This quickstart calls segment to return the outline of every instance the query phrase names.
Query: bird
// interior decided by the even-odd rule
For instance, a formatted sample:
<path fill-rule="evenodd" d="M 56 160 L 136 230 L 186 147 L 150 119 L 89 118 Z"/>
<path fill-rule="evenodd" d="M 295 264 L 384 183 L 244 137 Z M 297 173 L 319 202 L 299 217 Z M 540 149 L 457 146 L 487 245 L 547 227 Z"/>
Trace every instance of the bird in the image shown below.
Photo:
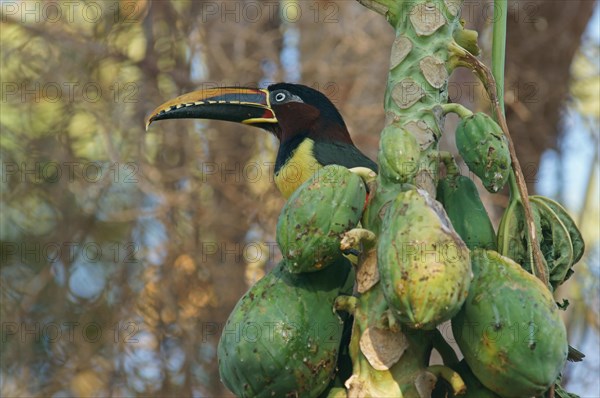
<path fill-rule="evenodd" d="M 349 169 L 356 168 L 365 168 L 377 172 L 377 164 L 363 153 L 354 145 L 342 116 L 333 103 L 321 92 L 305 85 L 292 83 L 276 83 L 264 88 L 236 87 L 227 87 L 199 90 L 184 94 L 160 105 L 146 118 L 146 131 L 154 121 L 179 118 L 208 119 L 234 122 L 257 127 L 272 133 L 279 141 L 279 146 L 275 161 L 274 172 L 274 181 L 281 194 L 287 199 L 304 182 L 320 169 L 328 165 L 340 165 Z"/>

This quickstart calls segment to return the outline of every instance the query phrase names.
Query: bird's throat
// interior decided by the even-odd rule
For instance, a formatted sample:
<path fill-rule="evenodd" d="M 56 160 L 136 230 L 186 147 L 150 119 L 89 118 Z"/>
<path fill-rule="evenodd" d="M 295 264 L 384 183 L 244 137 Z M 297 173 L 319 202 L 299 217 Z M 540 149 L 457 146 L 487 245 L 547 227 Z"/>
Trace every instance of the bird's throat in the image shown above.
<path fill-rule="evenodd" d="M 314 141 L 306 137 L 295 137 L 291 140 L 280 145 L 275 166 L 275 183 L 278 188 L 284 197 L 287 198 L 304 182 L 308 179 L 318 170 L 322 167 L 316 159 L 313 151 Z"/>

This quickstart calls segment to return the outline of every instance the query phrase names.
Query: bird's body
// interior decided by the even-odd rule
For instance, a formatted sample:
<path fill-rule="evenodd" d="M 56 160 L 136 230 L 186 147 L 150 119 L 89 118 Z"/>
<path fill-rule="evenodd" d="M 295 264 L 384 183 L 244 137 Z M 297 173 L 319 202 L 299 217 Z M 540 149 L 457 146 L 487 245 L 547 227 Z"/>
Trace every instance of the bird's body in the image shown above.
<path fill-rule="evenodd" d="M 150 115 L 147 125 L 156 120 L 175 118 L 199 118 L 232 121 L 262 128 L 271 132 L 280 140 L 275 166 L 275 182 L 284 197 L 288 197 L 305 181 L 321 168 L 332 163 L 349 168 L 364 167 L 377 171 L 377 165 L 354 146 L 342 117 L 332 103 L 321 93 L 309 87 L 297 84 L 279 83 L 270 86 L 266 89 L 238 88 L 226 88 L 214 90 L 202 90 L 183 95 L 160 106 Z"/>

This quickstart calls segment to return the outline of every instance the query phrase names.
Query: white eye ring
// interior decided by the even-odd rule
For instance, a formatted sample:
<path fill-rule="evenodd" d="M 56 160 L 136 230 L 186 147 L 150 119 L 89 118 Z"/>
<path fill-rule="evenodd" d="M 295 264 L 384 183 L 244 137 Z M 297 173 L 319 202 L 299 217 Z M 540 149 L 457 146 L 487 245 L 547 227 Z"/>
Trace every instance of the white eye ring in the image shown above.
<path fill-rule="evenodd" d="M 274 98 L 276 102 L 281 102 L 286 99 L 286 94 L 281 92 L 276 94 Z"/>

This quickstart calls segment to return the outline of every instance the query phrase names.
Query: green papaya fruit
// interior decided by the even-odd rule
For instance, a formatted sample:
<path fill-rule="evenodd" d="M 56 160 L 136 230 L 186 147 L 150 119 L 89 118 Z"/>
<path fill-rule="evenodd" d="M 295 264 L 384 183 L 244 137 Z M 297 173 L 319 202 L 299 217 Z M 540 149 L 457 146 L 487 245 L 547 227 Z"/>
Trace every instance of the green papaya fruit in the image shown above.
<path fill-rule="evenodd" d="M 281 397 L 290 396 L 317 397 L 327 388 L 334 375 L 344 327 L 343 321 L 333 309 L 335 299 L 341 294 L 351 294 L 354 278 L 350 263 L 344 258 L 318 273 L 293 274 L 286 271 L 285 260 L 254 285 L 238 302 L 225 324 L 218 346 L 219 373 L 224 384 L 238 397 Z"/>
<path fill-rule="evenodd" d="M 494 193 L 503 188 L 509 177 L 511 162 L 507 139 L 500 127 L 494 120 L 484 113 L 479 112 L 461 119 L 456 130 L 455 140 L 459 153 L 471 171 L 480 178 L 485 188 L 490 192 Z"/>
<path fill-rule="evenodd" d="M 293 193 L 286 203 L 279 217 L 277 227 L 277 241 L 285 260 L 284 264 L 288 271 L 295 273 L 319 271 L 342 256 L 339 246 L 341 234 L 357 226 L 361 217 L 366 197 L 366 187 L 361 177 L 338 165 L 330 165 L 321 169 L 316 173 Z"/>
<path fill-rule="evenodd" d="M 409 190 L 399 194 L 390 206 L 383 221 L 377 248 L 378 267 L 384 295 L 392 312 L 399 321 L 413 328 L 431 329 L 455 315 L 462 305 L 467 295 L 472 274 L 470 269 L 469 250 L 453 228 L 442 206 L 422 190 Z"/>
<path fill-rule="evenodd" d="M 478 380 L 490 390 L 504 398 L 520 398 L 540 395 L 552 385 L 565 365 L 568 349 L 565 326 L 560 317 L 559 310 L 550 292 L 546 286 L 516 263 L 494 251 L 476 249 L 471 252 L 471 257 L 474 275 L 468 297 L 462 309 L 452 320 L 452 329 L 457 343 L 468 365 Z"/>
<path fill-rule="evenodd" d="M 442 203 L 451 222 L 453 227 L 465 243 L 469 249 L 479 248 L 496 249 L 496 237 L 493 226 L 491 222 L 474 183 L 470 178 L 460 175 L 449 176 L 439 181 L 437 189 L 437 200 Z"/>
<path fill-rule="evenodd" d="M 419 168 L 420 149 L 419 144 L 413 134 L 399 125 L 392 123 L 384 128 L 381 134 L 380 145 L 378 160 L 380 175 L 384 182 L 397 183 L 413 183 Z"/>

